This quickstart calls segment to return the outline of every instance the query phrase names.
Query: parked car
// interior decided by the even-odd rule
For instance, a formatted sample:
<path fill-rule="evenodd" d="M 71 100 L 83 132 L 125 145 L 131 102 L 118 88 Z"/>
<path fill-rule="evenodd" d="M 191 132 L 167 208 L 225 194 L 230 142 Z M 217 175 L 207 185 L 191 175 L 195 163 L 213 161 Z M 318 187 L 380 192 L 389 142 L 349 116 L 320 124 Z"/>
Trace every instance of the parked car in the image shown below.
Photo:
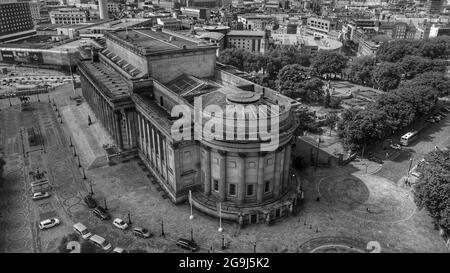
<path fill-rule="evenodd" d="M 138 237 L 145 238 L 149 238 L 153 235 L 148 229 L 140 227 L 136 227 L 134 228 L 133 229 L 133 234 Z"/>
<path fill-rule="evenodd" d="M 402 148 L 402 146 L 401 145 L 396 143 L 392 143 L 391 145 L 390 143 L 390 147 L 393 149 L 397 150 L 401 150 Z"/>
<path fill-rule="evenodd" d="M 94 234 L 89 238 L 90 242 L 106 251 L 109 251 L 112 247 L 110 243 L 106 241 L 107 240 L 102 237 Z"/>
<path fill-rule="evenodd" d="M 199 249 L 198 245 L 194 242 L 190 240 L 182 238 L 180 238 L 179 240 L 178 238 L 176 245 L 182 248 L 184 248 L 190 250 L 191 252 L 195 252 L 199 250 Z"/>
<path fill-rule="evenodd" d="M 33 195 L 32 199 L 34 200 L 38 200 L 46 198 L 50 196 L 50 193 L 48 192 L 37 192 L 33 193 Z"/>
<path fill-rule="evenodd" d="M 110 219 L 110 215 L 108 213 L 97 207 L 98 208 L 93 209 L 93 214 L 103 220 L 108 220 Z"/>
<path fill-rule="evenodd" d="M 436 115 L 437 115 L 443 118 L 443 119 L 447 117 L 447 115 L 445 113 L 441 112 L 437 112 Z"/>
<path fill-rule="evenodd" d="M 373 156 L 369 156 L 368 159 L 370 161 L 377 162 L 375 163 L 383 164 L 383 161 L 379 158 L 375 156 L 371 155 Z"/>
<path fill-rule="evenodd" d="M 426 122 L 433 123 L 439 122 L 432 117 L 430 117 L 426 119 Z"/>
<path fill-rule="evenodd" d="M 121 219 L 120 218 L 116 218 L 115 220 L 114 218 L 113 225 L 116 227 L 120 229 L 125 230 L 128 228 L 128 224 Z"/>
<path fill-rule="evenodd" d="M 89 208 L 96 208 L 97 206 L 97 204 L 96 200 L 91 196 L 93 195 L 86 195 L 83 199 L 85 203 L 86 203 Z"/>
<path fill-rule="evenodd" d="M 128 253 L 130 252 L 124 249 L 119 247 L 115 247 L 112 252 L 115 253 Z"/>
<path fill-rule="evenodd" d="M 77 223 L 73 225 L 73 227 L 74 231 L 80 235 L 84 240 L 88 239 L 91 235 L 92 237 L 92 233 L 88 231 L 87 227 L 85 226 L 81 223 Z"/>
<path fill-rule="evenodd" d="M 34 187 L 44 185 L 49 183 L 49 181 L 48 180 L 44 180 L 42 181 L 34 181 L 30 183 L 31 187 Z"/>
<path fill-rule="evenodd" d="M 60 224 L 60 223 L 59 219 L 55 218 L 52 218 L 44 220 L 39 223 L 39 228 L 42 230 L 48 229 L 56 226 Z"/>

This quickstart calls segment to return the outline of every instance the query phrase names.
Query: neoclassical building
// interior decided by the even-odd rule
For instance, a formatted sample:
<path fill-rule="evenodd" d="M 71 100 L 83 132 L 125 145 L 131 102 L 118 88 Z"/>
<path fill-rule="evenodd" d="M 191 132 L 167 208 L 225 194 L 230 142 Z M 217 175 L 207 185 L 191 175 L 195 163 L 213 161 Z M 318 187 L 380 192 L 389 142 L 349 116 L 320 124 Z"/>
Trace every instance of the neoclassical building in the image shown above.
<path fill-rule="evenodd" d="M 221 203 L 223 218 L 246 223 L 260 222 L 288 215 L 297 201 L 296 184 L 291 175 L 291 145 L 296 123 L 294 116 L 293 101 L 275 91 L 258 85 L 239 76 L 240 72 L 216 62 L 216 45 L 176 33 L 146 29 L 129 29 L 105 34 L 106 47 L 90 60 L 81 61 L 79 67 L 83 94 L 95 114 L 113 138 L 116 145 L 124 154 L 139 156 L 156 178 L 168 197 L 175 203 L 185 202 L 191 190 L 193 204 L 197 209 L 214 216 L 218 216 L 218 204 Z M 218 109 L 225 111 L 232 106 L 244 108 L 244 112 L 220 117 Z M 176 106 L 184 105 L 185 113 L 172 114 Z M 269 110 L 260 112 L 264 107 Z M 211 107 L 217 110 L 211 112 Z"/>

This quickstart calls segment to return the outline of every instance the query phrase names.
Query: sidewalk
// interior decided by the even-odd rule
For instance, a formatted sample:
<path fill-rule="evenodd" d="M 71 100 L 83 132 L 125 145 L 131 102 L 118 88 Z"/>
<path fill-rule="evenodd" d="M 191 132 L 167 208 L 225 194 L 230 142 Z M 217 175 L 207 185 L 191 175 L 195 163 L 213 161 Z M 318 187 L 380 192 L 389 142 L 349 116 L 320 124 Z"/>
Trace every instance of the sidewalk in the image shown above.
<path fill-rule="evenodd" d="M 70 130 L 72 141 L 76 148 L 76 151 L 79 155 L 83 165 L 88 166 L 89 169 L 105 166 L 108 164 L 106 152 L 103 148 L 103 145 L 112 143 L 112 139 L 97 119 L 85 101 L 81 105 L 77 106 L 73 104 L 68 105 L 58 108 L 63 117 L 63 121 Z M 89 114 L 93 122 L 92 125 L 88 126 L 87 122 Z"/>

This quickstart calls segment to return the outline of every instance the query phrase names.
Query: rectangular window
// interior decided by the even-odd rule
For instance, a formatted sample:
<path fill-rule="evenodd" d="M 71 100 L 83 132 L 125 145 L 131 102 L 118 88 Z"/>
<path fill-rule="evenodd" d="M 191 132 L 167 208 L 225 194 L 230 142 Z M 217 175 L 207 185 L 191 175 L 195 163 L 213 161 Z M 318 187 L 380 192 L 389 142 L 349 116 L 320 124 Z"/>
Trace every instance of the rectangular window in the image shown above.
<path fill-rule="evenodd" d="M 255 168 L 256 167 L 256 163 L 254 161 L 250 161 L 248 164 L 248 168 Z"/>
<path fill-rule="evenodd" d="M 236 168 L 236 162 L 234 161 L 230 161 L 229 163 L 229 167 L 232 168 Z"/>
<path fill-rule="evenodd" d="M 254 192 L 254 186 L 253 184 L 249 184 L 248 186 L 247 184 L 247 188 L 246 195 L 249 196 L 253 196 Z"/>
<path fill-rule="evenodd" d="M 214 180 L 213 183 L 213 185 L 214 191 L 218 192 L 219 188 L 219 181 L 218 180 Z"/>
<path fill-rule="evenodd" d="M 273 161 L 274 160 L 270 158 L 268 159 L 267 160 L 266 165 L 272 165 Z"/>
<path fill-rule="evenodd" d="M 264 192 L 267 193 L 270 191 L 270 181 L 266 181 L 265 184 L 264 188 Z"/>
<path fill-rule="evenodd" d="M 236 184 L 229 184 L 229 195 L 232 196 L 236 196 Z"/>

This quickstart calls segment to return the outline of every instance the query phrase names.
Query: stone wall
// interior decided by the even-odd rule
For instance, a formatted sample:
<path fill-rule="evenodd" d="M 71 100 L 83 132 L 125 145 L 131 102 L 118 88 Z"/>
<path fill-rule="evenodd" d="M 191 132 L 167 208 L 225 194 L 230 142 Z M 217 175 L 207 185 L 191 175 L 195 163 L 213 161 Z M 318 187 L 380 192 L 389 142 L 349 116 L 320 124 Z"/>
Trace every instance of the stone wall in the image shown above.
<path fill-rule="evenodd" d="M 194 76 L 204 78 L 214 76 L 215 63 L 216 61 L 215 49 L 211 49 L 206 51 L 200 51 L 181 53 L 174 53 L 149 57 L 149 74 L 157 80 L 163 83 L 166 83 L 176 78 L 185 73 Z"/>

